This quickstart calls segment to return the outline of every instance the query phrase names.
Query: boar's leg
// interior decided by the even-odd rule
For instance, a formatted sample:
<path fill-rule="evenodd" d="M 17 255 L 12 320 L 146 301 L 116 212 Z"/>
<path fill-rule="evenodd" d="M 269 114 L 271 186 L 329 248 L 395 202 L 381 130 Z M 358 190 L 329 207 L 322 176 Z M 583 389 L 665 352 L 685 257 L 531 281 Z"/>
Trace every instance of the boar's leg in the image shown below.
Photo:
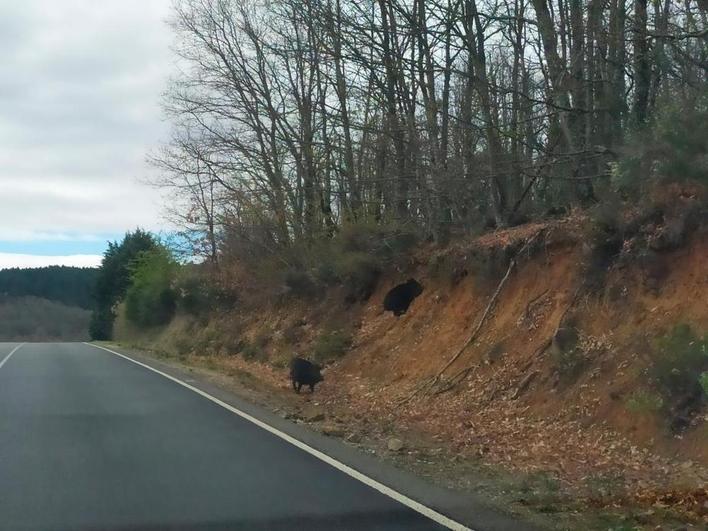
<path fill-rule="evenodd" d="M 312 394 L 313 393 L 314 393 L 315 384 L 309 384 L 309 386 Z"/>

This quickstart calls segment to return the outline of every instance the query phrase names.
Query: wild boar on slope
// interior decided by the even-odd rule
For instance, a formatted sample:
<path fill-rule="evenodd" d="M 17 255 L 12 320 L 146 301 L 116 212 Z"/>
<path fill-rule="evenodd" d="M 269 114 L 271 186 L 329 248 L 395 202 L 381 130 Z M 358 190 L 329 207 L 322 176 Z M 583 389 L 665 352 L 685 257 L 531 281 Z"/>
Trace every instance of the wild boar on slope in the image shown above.
<path fill-rule="evenodd" d="M 392 311 L 397 316 L 403 315 L 408 309 L 413 300 L 423 292 L 423 286 L 414 279 L 410 278 L 404 283 L 396 286 L 388 292 L 384 299 L 383 305 L 385 311 Z"/>

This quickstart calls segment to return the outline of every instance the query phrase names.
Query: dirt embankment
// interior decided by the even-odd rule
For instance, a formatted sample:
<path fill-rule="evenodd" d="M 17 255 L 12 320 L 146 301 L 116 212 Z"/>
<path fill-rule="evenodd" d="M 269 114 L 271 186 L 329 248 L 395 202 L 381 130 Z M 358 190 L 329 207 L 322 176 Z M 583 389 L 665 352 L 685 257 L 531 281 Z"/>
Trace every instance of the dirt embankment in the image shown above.
<path fill-rule="evenodd" d="M 405 447 L 429 464 L 447 460 L 447 477 L 465 474 L 463 463 L 496 467 L 520 478 L 541 477 L 591 506 L 637 504 L 649 507 L 643 518 L 671 507 L 683 511 L 692 522 L 704 521 L 708 515 L 708 428 L 706 408 L 693 412 L 680 429 L 672 429 L 665 407 L 636 407 L 638 397 L 654 394 L 649 372 L 656 341 L 681 322 L 701 334 L 708 332 L 708 233 L 698 230 L 679 248 L 652 254 L 651 261 L 622 258 L 622 253 L 599 265 L 600 275 L 588 275 L 588 265 L 598 260 L 596 249 L 577 219 L 527 225 L 460 242 L 444 249 L 422 248 L 414 255 L 405 271 L 386 273 L 367 302 L 348 305 L 334 291 L 317 303 L 287 300 L 244 315 L 222 317 L 205 328 L 230 330 L 241 339 L 218 343 L 223 355 L 209 358 L 212 368 L 249 373 L 274 389 L 288 394 L 285 361 L 296 352 L 304 356 L 321 347 L 323 334 L 346 334 L 346 353 L 325 368 L 325 381 L 311 398 L 286 395 L 296 413 L 315 407 L 340 420 L 341 428 L 324 427 L 353 440 L 378 440 L 384 450 L 389 437 L 400 439 Z M 401 317 L 383 311 L 382 304 L 389 289 L 412 276 L 425 288 Z M 164 337 L 195 336 L 195 323 L 176 322 Z M 247 351 L 262 363 L 244 362 L 244 341 L 259 352 Z"/>

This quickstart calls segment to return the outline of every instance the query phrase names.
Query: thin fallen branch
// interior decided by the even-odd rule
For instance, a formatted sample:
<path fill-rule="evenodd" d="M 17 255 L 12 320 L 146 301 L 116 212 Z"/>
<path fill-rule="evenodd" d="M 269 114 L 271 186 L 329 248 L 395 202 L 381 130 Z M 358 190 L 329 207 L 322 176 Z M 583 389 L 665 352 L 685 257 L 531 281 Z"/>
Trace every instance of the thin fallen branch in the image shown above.
<path fill-rule="evenodd" d="M 478 365 L 472 365 L 462 369 L 453 375 L 447 382 L 445 386 L 440 388 L 433 393 L 436 395 L 446 393 L 463 381 Z M 553 339 L 553 334 L 534 350 L 522 372 L 527 371 L 532 365 L 537 357 L 544 352 L 551 346 Z M 569 302 L 559 320 L 559 324 L 556 329 L 560 327 L 569 311 L 575 304 L 581 291 L 581 287 L 578 287 L 573 294 Z M 531 381 L 523 382 L 520 386 L 521 390 L 517 389 L 512 398 L 514 400 L 518 398 Z M 488 399 L 488 403 L 493 400 L 499 390 L 498 385 Z M 529 378 L 535 378 L 540 372 L 537 370 L 531 373 L 536 373 Z M 547 290 L 533 300 L 537 300 L 549 290 Z"/>
<path fill-rule="evenodd" d="M 521 394 L 525 392 L 535 378 L 540 374 L 540 370 L 535 370 L 530 372 L 526 375 L 512 395 L 510 400 L 517 400 Z"/>
<path fill-rule="evenodd" d="M 454 364 L 465 351 L 477 338 L 482 328 L 495 305 L 501 292 L 517 263 L 517 258 L 545 231 L 542 229 L 527 240 L 511 261 L 506 272 L 494 292 L 477 325 L 465 342 L 458 350 L 433 377 L 425 382 L 417 388 L 407 397 L 401 401 L 400 405 L 404 404 L 411 400 L 416 396 L 427 389 L 433 388 L 450 366 Z M 461 371 L 465 373 L 462 380 L 472 368 Z"/>
<path fill-rule="evenodd" d="M 469 366 L 459 371 L 448 380 L 445 386 L 437 389 L 434 393 L 435 396 L 442 394 L 451 390 L 462 381 L 463 381 L 472 370 L 477 367 L 476 365 L 474 366 Z"/>
<path fill-rule="evenodd" d="M 535 297 L 530 300 L 527 304 L 526 309 L 525 309 L 523 318 L 528 319 L 531 307 L 540 299 L 545 295 L 548 293 L 549 289 L 545 289 L 545 290 Z"/>

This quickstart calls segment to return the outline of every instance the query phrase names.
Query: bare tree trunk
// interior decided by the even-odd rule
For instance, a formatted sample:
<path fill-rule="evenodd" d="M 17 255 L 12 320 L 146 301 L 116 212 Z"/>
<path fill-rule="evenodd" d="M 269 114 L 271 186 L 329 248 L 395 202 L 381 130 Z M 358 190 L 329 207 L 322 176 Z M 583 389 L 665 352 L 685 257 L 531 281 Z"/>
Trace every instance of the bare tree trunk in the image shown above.
<path fill-rule="evenodd" d="M 396 61 L 394 55 L 393 34 L 392 34 L 388 0 L 378 0 L 381 19 L 383 60 L 386 78 L 385 94 L 386 112 L 385 134 L 389 135 L 393 140 L 396 164 L 396 179 L 394 183 L 395 195 L 395 207 L 397 216 L 401 219 L 408 219 L 408 195 L 409 189 L 408 184 L 404 132 L 404 126 L 401 122 L 397 107 L 396 86 L 397 82 Z"/>
<path fill-rule="evenodd" d="M 572 111 L 569 94 L 570 75 L 557 49 L 557 36 L 546 0 L 532 0 L 537 16 L 538 29 L 541 37 L 550 76 L 551 106 L 550 112 L 559 114 L 559 133 L 564 141 L 562 151 L 575 150 L 568 125 L 567 114 Z M 552 140 L 548 141 L 552 143 L 556 141 Z"/>
<path fill-rule="evenodd" d="M 479 97 L 487 143 L 489 166 L 489 173 L 487 185 L 493 215 L 497 225 L 504 225 L 507 205 L 506 177 L 502 169 L 502 149 L 498 127 L 495 119 L 486 68 L 485 40 L 483 27 L 476 4 L 476 0 L 464 0 L 463 26 L 464 24 L 466 50 L 472 67 L 471 72 L 475 81 L 474 86 Z"/>
<path fill-rule="evenodd" d="M 650 72 L 648 52 L 647 29 L 647 0 L 634 0 L 633 47 L 634 102 L 633 103 L 633 117 L 636 123 L 640 125 L 645 123 L 647 116 L 650 78 Z"/>
<path fill-rule="evenodd" d="M 573 137 L 574 148 L 581 149 L 585 148 L 585 135 L 584 112 L 587 107 L 585 87 L 585 71 L 584 67 L 585 53 L 585 46 L 582 5 L 580 0 L 569 0 L 570 10 L 571 34 L 570 73 L 572 81 L 571 88 L 573 110 L 570 114 L 570 127 Z"/>
<path fill-rule="evenodd" d="M 626 13 L 625 4 L 626 0 L 612 0 L 609 25 L 610 43 L 608 54 L 609 60 L 607 94 L 606 99 L 608 107 L 608 119 L 609 123 L 606 144 L 615 145 L 619 143 L 621 138 L 625 115 L 627 111 L 625 96 L 625 77 L 624 66 L 626 59 L 625 25 Z"/>
<path fill-rule="evenodd" d="M 513 34 L 513 60 L 511 86 L 512 96 L 511 122 L 510 126 L 511 134 L 511 158 L 514 169 L 513 173 L 510 177 L 509 188 L 511 201 L 516 201 L 521 196 L 522 180 L 522 167 L 524 163 L 522 152 L 522 143 L 523 135 L 520 127 L 521 117 L 521 97 L 522 85 L 522 81 L 524 57 L 524 44 L 523 40 L 524 30 L 524 0 L 514 0 L 514 8 L 513 15 L 515 20 L 512 26 Z"/>
<path fill-rule="evenodd" d="M 359 186 L 356 175 L 350 117 L 345 74 L 343 68 L 342 45 L 342 28 L 340 0 L 335 0 L 335 10 L 333 14 L 330 7 L 329 27 L 333 45 L 333 57 L 335 73 L 335 87 L 338 100 L 342 131 L 344 138 L 344 166 L 343 170 L 348 187 L 349 205 L 352 215 L 355 219 L 361 208 L 361 200 Z"/>

